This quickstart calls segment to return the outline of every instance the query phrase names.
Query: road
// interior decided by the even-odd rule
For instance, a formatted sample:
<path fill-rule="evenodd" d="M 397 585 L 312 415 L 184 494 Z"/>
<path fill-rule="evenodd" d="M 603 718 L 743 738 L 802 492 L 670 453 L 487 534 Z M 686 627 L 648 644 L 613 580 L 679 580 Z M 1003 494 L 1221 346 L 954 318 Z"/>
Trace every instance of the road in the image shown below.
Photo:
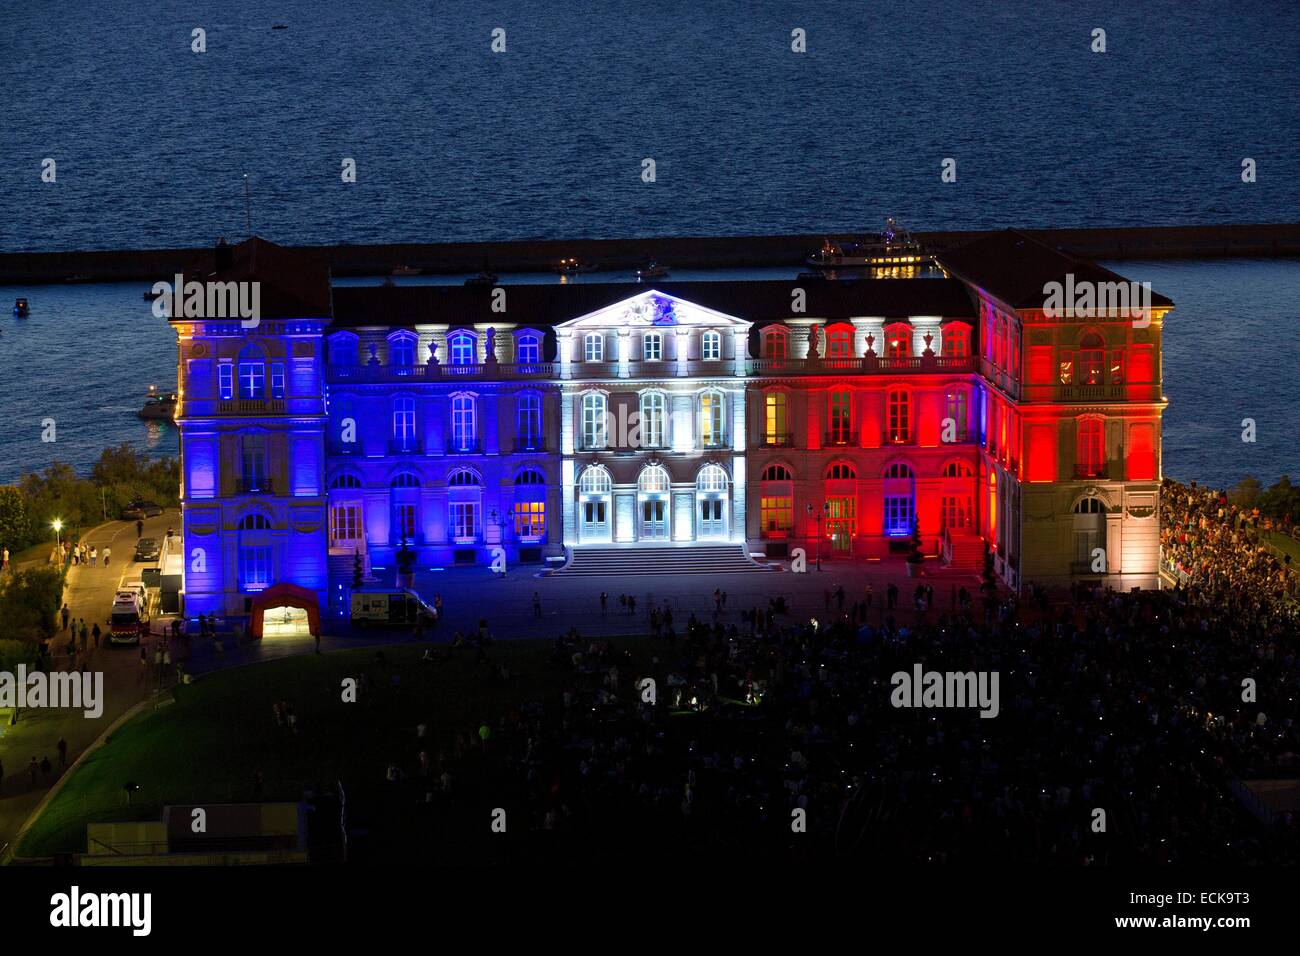
<path fill-rule="evenodd" d="M 157 681 L 147 682 L 141 679 L 138 649 L 130 646 L 110 647 L 102 641 L 99 650 L 89 649 L 89 668 L 104 673 L 104 711 L 97 719 L 86 718 L 80 710 L 50 709 L 22 711 L 16 724 L 0 727 L 0 758 L 5 770 L 0 786 L 0 849 L 11 843 L 26 820 L 62 772 L 56 743 L 62 737 L 67 743 L 67 766 L 71 766 L 77 756 L 124 712 L 151 692 Z M 115 587 L 126 569 L 147 567 L 131 563 L 136 540 L 135 522 L 112 521 L 91 531 L 81 540 L 100 549 L 109 546 L 113 555 L 108 567 L 77 565 L 69 568 L 65 597 L 72 618 L 85 618 L 89 626 L 98 621 L 105 632 Z M 144 536 L 161 540 L 168 527 L 179 527 L 179 513 L 174 511 L 146 520 Z M 68 661 L 62 650 L 68 638 L 62 630 L 51 643 L 55 669 L 64 669 Z M 47 776 L 39 773 L 34 785 L 27 769 L 33 756 L 39 764 L 47 756 L 53 769 Z"/>

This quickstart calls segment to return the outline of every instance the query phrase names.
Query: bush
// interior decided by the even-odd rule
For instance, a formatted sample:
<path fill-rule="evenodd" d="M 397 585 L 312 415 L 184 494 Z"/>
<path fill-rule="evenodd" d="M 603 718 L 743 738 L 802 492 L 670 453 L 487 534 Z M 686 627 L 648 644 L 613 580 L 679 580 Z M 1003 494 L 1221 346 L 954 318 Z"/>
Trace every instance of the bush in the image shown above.
<path fill-rule="evenodd" d="M 0 671 L 14 672 L 19 664 L 26 664 L 30 668 L 37 663 L 37 644 L 26 641 L 0 639 Z"/>
<path fill-rule="evenodd" d="M 17 486 L 0 486 L 0 547 L 8 547 L 12 554 L 26 548 L 35 542 L 36 536 L 25 498 Z"/>
<path fill-rule="evenodd" d="M 0 640 L 12 640 L 36 643 L 52 638 L 58 631 L 57 615 L 61 604 L 63 588 L 63 574 L 61 570 L 48 567 L 26 568 L 10 576 L 0 587 Z"/>

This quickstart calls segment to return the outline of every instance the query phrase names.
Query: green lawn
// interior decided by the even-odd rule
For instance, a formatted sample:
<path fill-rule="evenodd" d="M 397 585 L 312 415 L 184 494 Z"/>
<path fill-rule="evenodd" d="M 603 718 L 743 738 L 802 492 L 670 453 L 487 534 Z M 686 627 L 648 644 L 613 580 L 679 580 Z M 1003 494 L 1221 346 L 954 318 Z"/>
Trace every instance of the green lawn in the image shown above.
<path fill-rule="evenodd" d="M 1300 568 L 1300 542 L 1285 534 L 1262 531 L 1261 535 L 1265 541 L 1284 553 L 1290 553 L 1292 560 L 1292 567 Z"/>
<path fill-rule="evenodd" d="M 512 672 L 508 683 L 477 661 L 473 649 L 457 650 L 451 660 L 435 664 L 418 660 L 427 644 L 384 648 L 385 664 L 376 663 L 374 648 L 267 662 L 216 674 L 175 690 L 173 702 L 141 714 L 117 730 L 106 744 L 84 760 L 17 847 L 20 857 L 84 851 L 87 822 L 157 820 L 165 804 L 254 801 L 253 778 L 259 769 L 265 778 L 262 800 L 301 800 L 303 786 L 343 779 L 351 799 L 363 807 L 371 792 L 383 791 L 385 766 L 393 760 L 410 772 L 420 747 L 414 730 L 420 721 L 427 722 L 432 740 L 424 745 L 433 757 L 460 733 L 473 736 L 482 721 L 496 722 L 512 703 L 552 699 L 579 680 L 594 684 L 599 677 L 548 666 L 551 641 L 512 641 L 491 645 L 490 655 Z M 373 686 L 356 704 L 341 701 L 341 681 L 366 674 Z M 277 700 L 290 701 L 299 717 L 297 736 L 277 726 L 272 707 Z M 622 638 L 613 643 L 630 649 L 640 665 L 652 653 L 644 639 Z M 466 768 L 464 790 L 483 784 L 493 767 Z M 123 787 L 129 781 L 139 786 L 128 807 Z"/>

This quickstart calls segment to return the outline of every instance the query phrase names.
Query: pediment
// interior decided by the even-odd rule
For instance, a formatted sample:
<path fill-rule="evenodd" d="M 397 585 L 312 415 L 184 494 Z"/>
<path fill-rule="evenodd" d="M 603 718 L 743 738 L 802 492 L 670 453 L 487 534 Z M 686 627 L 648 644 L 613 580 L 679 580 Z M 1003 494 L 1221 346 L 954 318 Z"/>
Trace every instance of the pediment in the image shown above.
<path fill-rule="evenodd" d="M 650 289 L 578 317 L 558 324 L 556 328 L 570 330 L 633 327 L 641 328 L 662 327 L 667 328 L 682 327 L 735 328 L 747 330 L 751 324 L 747 321 L 656 290 Z"/>

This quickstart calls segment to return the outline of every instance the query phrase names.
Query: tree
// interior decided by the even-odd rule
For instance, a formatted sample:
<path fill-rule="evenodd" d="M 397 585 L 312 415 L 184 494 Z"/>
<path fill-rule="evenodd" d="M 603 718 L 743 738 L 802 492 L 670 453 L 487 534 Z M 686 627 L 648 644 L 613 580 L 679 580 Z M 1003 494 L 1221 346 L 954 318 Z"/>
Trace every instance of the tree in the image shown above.
<path fill-rule="evenodd" d="M 63 580 L 60 570 L 47 567 L 21 569 L 0 586 L 0 639 L 40 642 L 53 637 L 58 631 L 57 614 L 62 600 Z"/>
<path fill-rule="evenodd" d="M 1228 494 L 1230 502 L 1240 508 L 1248 509 L 1254 506 L 1262 490 L 1260 482 L 1254 476 L 1245 476 Z"/>
<path fill-rule="evenodd" d="M 12 554 L 24 548 L 37 540 L 25 498 L 17 487 L 10 485 L 0 486 L 0 547 L 8 547 Z"/>

